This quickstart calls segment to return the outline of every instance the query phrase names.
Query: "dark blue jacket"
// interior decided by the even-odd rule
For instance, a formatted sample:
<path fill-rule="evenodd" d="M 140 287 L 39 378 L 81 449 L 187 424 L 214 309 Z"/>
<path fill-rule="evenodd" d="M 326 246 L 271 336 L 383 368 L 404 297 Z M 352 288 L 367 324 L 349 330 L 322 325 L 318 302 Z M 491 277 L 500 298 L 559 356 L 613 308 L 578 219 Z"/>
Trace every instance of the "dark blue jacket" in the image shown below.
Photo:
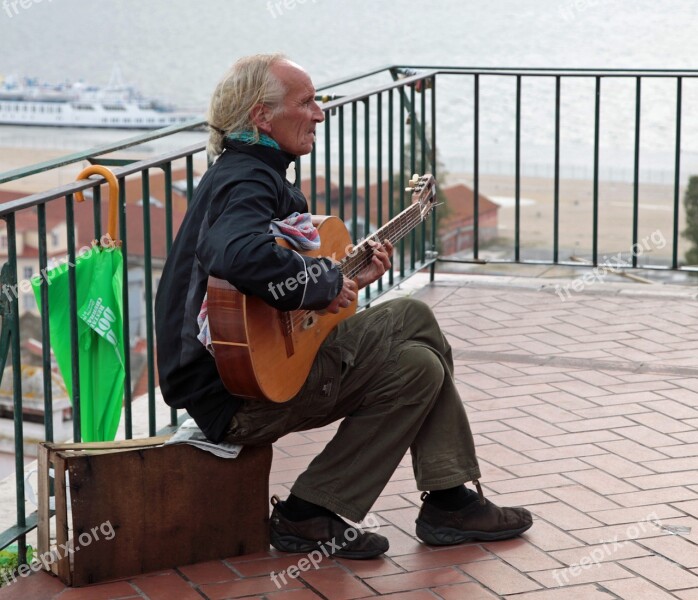
<path fill-rule="evenodd" d="M 266 146 L 227 142 L 226 149 L 202 178 L 167 259 L 158 287 L 155 305 L 158 375 L 164 400 L 170 406 L 187 410 L 208 438 L 217 442 L 223 437 L 231 419 L 242 400 L 229 394 L 219 378 L 214 359 L 197 338 L 198 332 L 197 319 L 206 290 L 208 274 L 228 281 L 243 293 L 258 296 L 279 310 L 326 308 L 342 288 L 342 274 L 329 260 L 306 257 L 278 245 L 269 230 L 271 219 L 283 219 L 293 212 L 307 212 L 307 202 L 303 194 L 286 179 L 286 170 L 294 159 L 292 155 Z M 282 282 L 321 262 L 320 277 L 306 278 L 306 285 L 284 290 L 283 296 L 269 289 L 269 282 Z"/>

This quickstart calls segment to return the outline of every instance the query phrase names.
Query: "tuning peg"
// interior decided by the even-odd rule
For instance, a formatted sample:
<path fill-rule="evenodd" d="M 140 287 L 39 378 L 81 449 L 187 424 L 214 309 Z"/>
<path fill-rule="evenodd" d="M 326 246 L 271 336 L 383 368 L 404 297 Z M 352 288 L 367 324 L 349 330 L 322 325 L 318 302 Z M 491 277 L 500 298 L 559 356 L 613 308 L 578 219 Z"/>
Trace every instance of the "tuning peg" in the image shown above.
<path fill-rule="evenodd" d="M 406 187 L 405 190 L 405 192 L 410 193 L 414 192 L 415 187 Z"/>
<path fill-rule="evenodd" d="M 409 183 L 411 186 L 415 186 L 419 183 L 419 179 L 420 179 L 419 175 L 415 173 L 409 181 Z"/>

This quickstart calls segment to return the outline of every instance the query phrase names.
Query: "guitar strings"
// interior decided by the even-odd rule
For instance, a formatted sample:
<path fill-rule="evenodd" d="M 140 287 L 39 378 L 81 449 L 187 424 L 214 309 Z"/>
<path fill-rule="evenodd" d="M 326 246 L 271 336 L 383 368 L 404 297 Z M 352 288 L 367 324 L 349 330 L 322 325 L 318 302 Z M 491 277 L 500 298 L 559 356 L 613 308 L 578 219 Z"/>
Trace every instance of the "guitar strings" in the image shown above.
<path fill-rule="evenodd" d="M 393 221 L 372 234 L 356 247 L 362 255 L 349 256 L 345 258 L 344 265 L 349 265 L 348 269 L 343 268 L 342 262 L 340 262 L 340 269 L 344 275 L 352 278 L 362 270 L 370 261 L 372 254 L 368 252 L 367 241 L 379 235 L 383 229 L 389 230 L 387 236 L 391 243 L 399 241 L 417 225 L 424 220 L 422 217 L 420 202 L 416 202 L 399 214 Z M 299 325 L 311 314 L 317 311 L 305 310 L 293 311 L 294 315 L 291 319 L 290 326 L 293 328 Z M 390 235 L 393 231 L 394 223 L 397 227 L 394 238 Z M 417 213 L 412 217 L 412 212 Z M 353 262 L 359 263 L 354 266 Z"/>
<path fill-rule="evenodd" d="M 395 232 L 395 239 L 391 239 L 390 233 L 387 237 L 391 242 L 398 241 L 401 239 L 423 220 L 422 215 L 420 210 L 421 204 L 418 201 L 407 208 L 391 222 L 370 236 L 377 237 L 380 232 L 384 229 L 392 231 L 397 223 L 398 228 Z M 370 261 L 372 254 L 367 252 L 368 248 L 366 243 L 370 237 L 363 241 L 358 247 L 363 254 L 359 257 L 358 255 L 346 257 L 344 263 L 348 265 L 353 262 L 357 262 L 359 264 L 352 265 L 345 271 L 340 262 L 340 268 L 342 272 L 351 278 L 363 269 Z M 301 324 L 309 315 L 317 311 L 305 310 L 293 311 L 294 316 L 292 316 L 290 324 L 291 328 Z M 417 213 L 414 216 L 410 213 Z"/>

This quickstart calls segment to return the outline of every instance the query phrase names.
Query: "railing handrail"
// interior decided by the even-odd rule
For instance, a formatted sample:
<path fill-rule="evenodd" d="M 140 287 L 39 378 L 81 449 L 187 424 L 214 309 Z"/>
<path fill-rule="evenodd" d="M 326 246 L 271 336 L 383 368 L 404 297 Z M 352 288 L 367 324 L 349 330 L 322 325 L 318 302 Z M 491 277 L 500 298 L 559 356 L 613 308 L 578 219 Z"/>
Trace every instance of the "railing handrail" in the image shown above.
<path fill-rule="evenodd" d="M 550 75 L 555 74 L 580 74 L 594 76 L 611 75 L 615 76 L 624 74 L 632 76 L 640 75 L 645 76 L 653 75 L 670 76 L 698 76 L 698 69 L 639 69 L 617 68 L 562 68 L 540 67 L 473 67 L 467 66 L 457 67 L 445 65 L 395 65 L 394 69 L 415 69 L 434 70 L 440 73 L 459 73 L 466 74 L 479 73 L 494 74 L 505 73 L 514 74 L 518 73 L 533 74 L 538 73 Z"/>
<path fill-rule="evenodd" d="M 33 207 L 89 188 L 93 188 L 104 183 L 104 178 L 98 178 L 71 182 L 44 192 L 35 193 L 19 199 L 0 204 L 0 219 L 19 210 Z M 159 155 L 156 157 L 131 163 L 123 167 L 112 169 L 116 177 L 120 178 L 137 173 L 145 169 L 152 168 L 203 151 L 206 145 L 205 141 Z"/>
<path fill-rule="evenodd" d="M 323 103 L 321 107 L 324 112 L 328 111 L 338 107 L 358 102 L 385 92 L 402 87 L 405 87 L 417 82 L 434 77 L 439 71 L 433 70 L 409 76 L 368 90 L 345 96 Z"/>
<path fill-rule="evenodd" d="M 321 84 L 316 87 L 316 91 L 320 91 L 328 89 L 363 79 L 387 71 L 397 68 L 402 68 L 397 65 L 385 65 L 362 73 L 349 76 Z"/>
<path fill-rule="evenodd" d="M 358 74 L 338 79 L 318 86 L 316 90 L 320 91 L 354 82 L 386 71 L 390 72 L 399 69 L 404 69 L 437 71 L 437 74 L 445 73 L 477 73 L 498 74 L 502 73 L 509 74 L 523 73 L 530 74 L 534 73 L 559 74 L 609 75 L 632 74 L 672 76 L 698 76 L 698 70 L 677 68 L 667 69 L 638 69 L 616 68 L 562 68 L 540 67 L 485 67 L 441 65 L 407 64 L 389 64 Z"/>
<path fill-rule="evenodd" d="M 142 134 L 114 143 L 97 146 L 84 151 L 63 156 L 55 159 L 0 173 L 0 185 L 14 180 L 33 175 L 78 162 L 97 156 L 107 154 L 135 146 L 174 134 L 194 129 L 206 124 L 205 119 L 201 118 L 178 125 L 173 125 Z"/>

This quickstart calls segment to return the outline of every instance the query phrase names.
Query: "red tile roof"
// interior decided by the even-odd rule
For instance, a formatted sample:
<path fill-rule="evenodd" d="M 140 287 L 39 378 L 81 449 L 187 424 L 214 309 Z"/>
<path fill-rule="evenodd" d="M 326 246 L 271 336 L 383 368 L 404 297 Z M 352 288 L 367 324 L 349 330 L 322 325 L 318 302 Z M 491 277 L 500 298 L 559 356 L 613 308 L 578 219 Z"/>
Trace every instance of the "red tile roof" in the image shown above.
<path fill-rule="evenodd" d="M 125 212 L 128 255 L 134 257 L 141 257 L 145 256 L 144 215 L 142 181 L 140 175 L 126 179 L 126 203 Z M 151 257 L 163 259 L 166 255 L 166 219 L 164 174 L 160 171 L 152 171 L 149 176 Z M 88 245 L 94 237 L 94 222 L 92 202 L 86 202 L 84 207 L 77 205 L 75 211 L 79 246 Z M 186 210 L 186 199 L 173 189 L 172 204 L 173 238 L 181 224 Z M 104 184 L 101 194 L 101 232 L 106 233 L 108 214 L 108 191 Z M 173 181 L 184 178 L 185 171 L 173 171 Z M 117 239 L 119 236 L 119 228 L 117 227 Z M 121 213 L 118 218 L 124 218 Z"/>
<path fill-rule="evenodd" d="M 441 222 L 441 232 L 447 231 L 472 221 L 474 214 L 474 194 L 472 189 L 463 184 L 459 184 L 452 186 L 439 188 L 445 197 L 447 214 Z M 322 215 L 325 211 L 325 187 L 326 183 L 324 177 L 318 177 L 316 186 L 317 202 L 317 213 Z M 481 217 L 492 212 L 496 212 L 500 207 L 482 194 L 479 194 L 479 211 Z M 383 182 L 381 188 L 383 205 L 382 216 L 382 223 L 388 222 L 389 217 L 389 189 L 388 182 Z M 373 224 L 377 223 L 377 209 L 376 202 L 378 194 L 378 186 L 374 183 L 369 189 L 369 196 L 371 200 L 371 208 L 370 219 Z M 331 186 L 331 202 L 333 209 L 333 214 L 337 214 L 340 194 L 338 186 L 332 181 Z M 351 185 L 345 185 L 344 196 L 345 215 L 351 215 Z M 364 187 L 357 189 L 358 215 L 363 216 Z M 310 180 L 302 180 L 301 191 L 310 199 Z M 393 214 L 397 214 L 400 210 L 398 203 L 393 206 Z M 394 185 L 394 193 L 399 189 L 397 180 Z"/>

